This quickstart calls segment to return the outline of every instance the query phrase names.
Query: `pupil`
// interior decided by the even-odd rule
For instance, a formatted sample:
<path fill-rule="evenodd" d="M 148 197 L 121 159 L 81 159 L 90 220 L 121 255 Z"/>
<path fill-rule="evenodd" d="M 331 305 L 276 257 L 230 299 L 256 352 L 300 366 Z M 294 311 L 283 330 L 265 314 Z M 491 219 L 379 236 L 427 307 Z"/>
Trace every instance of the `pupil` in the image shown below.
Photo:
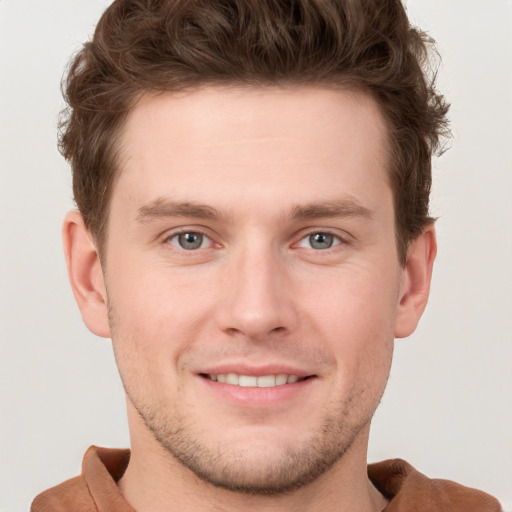
<path fill-rule="evenodd" d="M 310 236 L 310 243 L 313 248 L 318 249 L 327 249 L 332 247 L 333 241 L 333 235 L 325 233 L 317 233 Z"/>
<path fill-rule="evenodd" d="M 182 248 L 188 250 L 196 249 L 200 247 L 202 243 L 203 235 L 198 233 L 184 233 L 179 236 L 179 243 Z"/>

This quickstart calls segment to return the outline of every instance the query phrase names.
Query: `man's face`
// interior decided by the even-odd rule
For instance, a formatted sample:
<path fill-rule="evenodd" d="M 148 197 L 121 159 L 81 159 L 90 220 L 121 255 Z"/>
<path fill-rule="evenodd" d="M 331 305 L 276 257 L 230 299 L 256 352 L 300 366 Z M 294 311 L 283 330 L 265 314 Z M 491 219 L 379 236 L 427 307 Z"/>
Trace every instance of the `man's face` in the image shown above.
<path fill-rule="evenodd" d="M 397 309 L 404 277 L 396 253 L 392 194 L 387 180 L 384 123 L 374 102 L 365 95 L 317 88 L 275 89 L 244 88 L 236 89 L 205 88 L 177 96 L 169 94 L 143 98 L 129 115 L 122 140 L 121 172 L 112 197 L 104 270 L 115 353 L 133 417 L 135 409 L 143 420 L 131 426 L 141 432 L 149 428 L 162 447 L 202 478 L 221 486 L 251 492 L 276 492 L 306 484 L 331 466 L 355 443 L 365 445 L 370 421 L 384 389 L 390 367 Z"/>

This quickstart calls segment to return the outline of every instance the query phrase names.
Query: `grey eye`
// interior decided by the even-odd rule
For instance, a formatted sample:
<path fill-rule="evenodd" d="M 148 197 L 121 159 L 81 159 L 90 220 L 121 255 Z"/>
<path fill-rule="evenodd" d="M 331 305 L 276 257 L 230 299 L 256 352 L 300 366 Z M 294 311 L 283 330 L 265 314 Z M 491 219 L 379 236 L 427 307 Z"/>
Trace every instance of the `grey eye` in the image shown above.
<path fill-rule="evenodd" d="M 185 233 L 181 233 L 174 236 L 170 239 L 170 243 L 181 248 L 185 250 L 194 250 L 203 247 L 206 237 L 202 233 L 194 232 L 189 232 Z"/>
<path fill-rule="evenodd" d="M 318 250 L 323 250 L 331 248 L 334 244 L 335 238 L 333 235 L 326 233 L 317 233 L 309 235 L 308 240 L 311 247 Z"/>

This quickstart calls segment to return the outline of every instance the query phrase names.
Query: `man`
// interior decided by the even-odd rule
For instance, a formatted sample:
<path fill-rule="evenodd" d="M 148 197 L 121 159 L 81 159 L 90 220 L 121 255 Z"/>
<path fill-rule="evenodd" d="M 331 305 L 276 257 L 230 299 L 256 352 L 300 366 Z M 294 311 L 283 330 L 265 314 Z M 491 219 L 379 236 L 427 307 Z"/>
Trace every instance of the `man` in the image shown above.
<path fill-rule="evenodd" d="M 199 510 L 413 510 L 501 510 L 489 495 L 447 481 L 429 480 L 400 459 L 366 467 L 369 427 L 389 375 L 394 339 L 412 334 L 427 302 L 436 247 L 433 219 L 429 216 L 430 158 L 446 128 L 447 105 L 421 70 L 429 48 L 425 36 L 410 28 L 400 1 L 208 1 L 124 0 L 114 2 L 99 22 L 93 39 L 74 60 L 65 89 L 71 110 L 63 126 L 61 150 L 72 166 L 74 194 L 79 211 L 67 215 L 62 233 L 71 284 L 86 326 L 98 336 L 111 337 L 127 400 L 132 451 L 91 448 L 84 457 L 83 474 L 37 497 L 32 510 L 128 511 Z"/>

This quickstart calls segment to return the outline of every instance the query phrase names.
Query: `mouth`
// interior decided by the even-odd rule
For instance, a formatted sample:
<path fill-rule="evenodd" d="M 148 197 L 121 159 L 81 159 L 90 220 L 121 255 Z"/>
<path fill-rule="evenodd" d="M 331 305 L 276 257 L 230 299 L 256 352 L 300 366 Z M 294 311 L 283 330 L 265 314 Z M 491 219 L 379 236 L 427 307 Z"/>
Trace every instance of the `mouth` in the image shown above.
<path fill-rule="evenodd" d="M 314 375 L 301 377 L 293 374 L 283 374 L 256 376 L 252 375 L 246 375 L 233 373 L 219 374 L 211 374 L 201 373 L 200 376 L 204 378 L 212 381 L 240 387 L 257 388 L 270 388 L 292 384 L 310 379 L 314 377 Z"/>

